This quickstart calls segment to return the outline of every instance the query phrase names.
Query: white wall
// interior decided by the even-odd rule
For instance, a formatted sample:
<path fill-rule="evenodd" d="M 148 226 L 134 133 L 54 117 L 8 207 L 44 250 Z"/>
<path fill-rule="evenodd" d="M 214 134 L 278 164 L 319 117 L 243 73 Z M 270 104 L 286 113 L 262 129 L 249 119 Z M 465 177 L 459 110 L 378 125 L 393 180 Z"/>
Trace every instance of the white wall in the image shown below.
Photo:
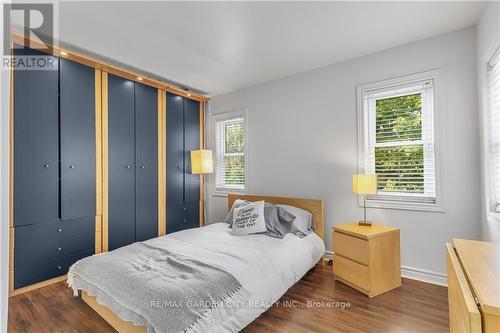
<path fill-rule="evenodd" d="M 455 237 L 478 239 L 480 235 L 480 189 L 479 138 L 477 110 L 476 33 L 475 28 L 469 28 L 304 73 L 213 98 L 210 107 L 210 114 L 248 108 L 248 176 L 247 193 L 323 199 L 325 204 L 326 240 L 327 249 L 331 249 L 331 225 L 350 222 L 363 216 L 351 187 L 351 178 L 357 169 L 356 85 L 436 69 L 442 69 L 444 101 L 444 185 L 446 213 L 438 213 L 395 210 L 369 209 L 369 219 L 401 228 L 402 265 L 443 279 L 445 272 L 445 243 Z M 212 196 L 213 177 L 207 177 L 209 221 L 214 222 L 222 219 L 226 212 L 226 198 Z"/>
<path fill-rule="evenodd" d="M 0 332 L 7 332 L 7 314 L 8 300 L 9 240 L 9 170 L 9 103 L 10 99 L 9 88 L 9 71 L 0 69 L 0 162 L 0 233 Z M 0 37 L 0 54 L 3 55 L 3 37 Z M 3 4 L 0 8 L 0 17 L 3 17 Z M 0 36 L 3 36 L 3 24 L 1 24 L 0 31 Z"/>
<path fill-rule="evenodd" d="M 477 45 L 478 55 L 477 55 L 479 99 L 479 108 L 482 155 L 481 161 L 483 162 L 482 169 L 482 204 L 481 235 L 484 240 L 496 242 L 500 242 L 500 222 L 492 221 L 488 221 L 486 214 L 487 208 L 485 183 L 484 179 L 486 171 L 484 163 L 484 157 L 486 153 L 486 146 L 484 143 L 489 141 L 484 129 L 488 126 L 485 119 L 485 112 L 487 112 L 488 99 L 487 94 L 487 74 L 486 65 L 492 56 L 494 51 L 500 44 L 500 2 L 489 2 L 485 7 L 477 28 Z"/>

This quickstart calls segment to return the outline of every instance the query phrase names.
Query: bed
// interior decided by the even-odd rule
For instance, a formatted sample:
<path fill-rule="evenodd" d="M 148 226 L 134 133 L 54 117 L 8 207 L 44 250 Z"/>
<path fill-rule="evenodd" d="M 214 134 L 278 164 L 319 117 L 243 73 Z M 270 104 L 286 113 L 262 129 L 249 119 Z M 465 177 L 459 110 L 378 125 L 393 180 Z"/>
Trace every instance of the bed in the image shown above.
<path fill-rule="evenodd" d="M 161 246 L 187 258 L 191 257 L 218 268 L 230 274 L 237 279 L 246 292 L 244 297 L 250 306 L 232 309 L 230 313 L 203 321 L 195 330 L 199 332 L 235 332 L 240 331 L 265 311 L 322 259 L 325 251 L 324 243 L 323 204 L 321 200 L 286 198 L 237 194 L 228 194 L 228 209 L 236 199 L 255 201 L 263 200 L 269 202 L 294 206 L 309 211 L 316 219 L 315 232 L 301 238 L 288 233 L 282 240 L 262 235 L 233 236 L 228 232 L 227 223 L 217 223 L 195 229 L 186 230 L 160 237 L 144 242 L 149 246 Z M 114 313 L 106 302 L 96 291 L 96 288 L 80 288 L 81 298 L 119 332 L 155 332 L 150 325 L 140 325 L 140 320 L 125 320 L 133 317 Z"/>

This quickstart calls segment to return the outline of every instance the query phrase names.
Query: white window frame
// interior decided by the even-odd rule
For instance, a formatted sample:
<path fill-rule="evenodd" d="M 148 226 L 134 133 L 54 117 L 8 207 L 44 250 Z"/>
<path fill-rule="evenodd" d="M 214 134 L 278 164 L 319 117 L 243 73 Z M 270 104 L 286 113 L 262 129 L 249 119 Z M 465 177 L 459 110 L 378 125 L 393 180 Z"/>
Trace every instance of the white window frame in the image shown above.
<path fill-rule="evenodd" d="M 214 150 L 214 171 L 213 196 L 227 196 L 228 193 L 245 193 L 247 188 L 248 180 L 248 122 L 247 109 L 243 109 L 234 111 L 226 112 L 214 115 L 211 118 L 211 123 L 212 139 Z M 229 186 L 223 187 L 217 187 L 217 163 L 219 159 L 217 149 L 217 133 L 216 126 L 218 122 L 228 120 L 234 119 L 235 118 L 243 118 L 244 128 L 244 175 L 245 179 L 243 189 Z"/>
<path fill-rule="evenodd" d="M 393 89 L 401 88 L 425 81 L 432 81 L 433 97 L 433 128 L 434 144 L 435 202 L 430 202 L 424 198 L 419 200 L 413 196 L 411 200 L 407 200 L 409 196 L 403 193 L 400 195 L 375 195 L 367 198 L 366 203 L 366 207 L 377 208 L 424 211 L 445 212 L 444 204 L 443 173 L 442 139 L 443 125 L 442 117 L 443 111 L 443 102 L 440 90 L 441 85 L 440 78 L 440 70 L 433 70 L 427 72 L 419 73 L 402 77 L 374 82 L 357 86 L 357 106 L 358 128 L 358 173 L 370 173 L 365 164 L 366 151 L 369 145 L 368 143 L 370 132 L 368 129 L 369 123 L 369 110 L 365 106 L 364 97 L 366 93 L 376 90 Z M 363 197 L 359 196 L 358 204 L 362 207 L 364 203 Z"/>
<path fill-rule="evenodd" d="M 484 142 L 484 152 L 483 156 L 484 162 L 484 181 L 486 218 L 490 222 L 495 222 L 500 223 L 500 213 L 492 211 L 492 201 L 495 196 L 494 191 L 494 183 L 492 177 L 493 170 L 492 142 L 491 120 L 492 116 L 491 91 L 490 86 L 491 78 L 490 63 L 494 61 L 498 56 L 498 61 L 500 61 L 500 46 L 498 43 L 491 53 L 488 61 L 485 67 L 486 71 L 486 80 L 483 108 L 485 112 L 483 116 Z"/>

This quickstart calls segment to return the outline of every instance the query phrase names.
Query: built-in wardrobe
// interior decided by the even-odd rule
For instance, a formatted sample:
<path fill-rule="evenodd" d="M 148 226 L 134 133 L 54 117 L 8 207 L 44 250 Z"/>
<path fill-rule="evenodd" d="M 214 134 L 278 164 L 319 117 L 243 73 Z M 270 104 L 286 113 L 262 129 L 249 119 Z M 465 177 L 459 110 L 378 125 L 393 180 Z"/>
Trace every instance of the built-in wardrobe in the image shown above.
<path fill-rule="evenodd" d="M 95 115 L 95 69 L 68 60 L 50 57 L 57 66 L 50 70 L 14 70 L 13 85 L 13 125 L 11 129 L 13 137 L 11 157 L 11 185 L 13 201 L 11 207 L 11 264 L 10 269 L 11 289 L 16 289 L 65 274 L 70 266 L 79 259 L 94 254 L 96 246 L 96 146 Z M 48 56 L 37 51 L 29 49 L 17 49 L 14 54 L 16 58 L 24 56 Z"/>
<path fill-rule="evenodd" d="M 28 48 L 13 48 L 14 57 L 45 57 L 57 66 L 40 70 L 13 69 L 11 73 L 10 200 L 10 277 L 9 288 L 11 296 L 63 280 L 70 266 L 81 258 L 166 234 L 202 225 L 201 209 L 203 188 L 200 176 L 191 174 L 190 152 L 203 146 L 203 115 L 206 98 L 165 83 L 145 77 L 67 50 L 53 49 L 51 54 Z M 26 40 L 13 34 L 13 43 L 23 44 Z"/>
<path fill-rule="evenodd" d="M 148 239 L 158 236 L 158 107 L 158 92 L 156 88 L 145 85 L 113 75 L 108 75 L 107 83 L 108 125 L 108 241 L 108 249 L 112 250 L 131 243 Z"/>
<path fill-rule="evenodd" d="M 174 232 L 185 229 L 199 226 L 200 220 L 200 176 L 191 173 L 191 164 L 190 151 L 200 149 L 200 102 L 172 94 L 166 93 L 166 172 L 167 176 L 166 183 L 167 233 Z"/>

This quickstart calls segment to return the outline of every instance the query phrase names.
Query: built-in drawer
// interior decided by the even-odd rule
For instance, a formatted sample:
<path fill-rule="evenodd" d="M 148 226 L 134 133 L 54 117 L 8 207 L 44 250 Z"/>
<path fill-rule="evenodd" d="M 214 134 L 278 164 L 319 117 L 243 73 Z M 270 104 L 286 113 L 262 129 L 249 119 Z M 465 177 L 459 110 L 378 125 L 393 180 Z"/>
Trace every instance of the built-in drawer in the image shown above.
<path fill-rule="evenodd" d="M 357 262 L 365 265 L 369 265 L 369 260 L 368 241 L 335 231 L 333 233 L 333 250 L 335 254 L 339 254 L 343 257 L 351 259 Z"/>
<path fill-rule="evenodd" d="M 70 266 L 80 259 L 93 255 L 95 251 L 87 251 L 56 259 L 37 263 L 33 265 L 19 268 L 14 267 L 14 287 L 15 289 L 23 287 L 43 281 L 66 274 L 68 271 Z"/>
<path fill-rule="evenodd" d="M 351 260 L 343 257 L 337 254 L 334 254 L 333 263 L 333 271 L 338 277 L 347 281 L 354 284 L 367 292 L 369 289 L 369 268 L 365 266 Z"/>
<path fill-rule="evenodd" d="M 37 224 L 15 228 L 14 254 L 14 268 L 30 266 L 40 262 L 56 259 L 85 251 L 95 250 L 95 217 L 53 223 Z"/>
<path fill-rule="evenodd" d="M 194 201 L 176 205 L 171 205 L 167 206 L 167 233 L 170 233 L 199 226 L 199 201 Z"/>

